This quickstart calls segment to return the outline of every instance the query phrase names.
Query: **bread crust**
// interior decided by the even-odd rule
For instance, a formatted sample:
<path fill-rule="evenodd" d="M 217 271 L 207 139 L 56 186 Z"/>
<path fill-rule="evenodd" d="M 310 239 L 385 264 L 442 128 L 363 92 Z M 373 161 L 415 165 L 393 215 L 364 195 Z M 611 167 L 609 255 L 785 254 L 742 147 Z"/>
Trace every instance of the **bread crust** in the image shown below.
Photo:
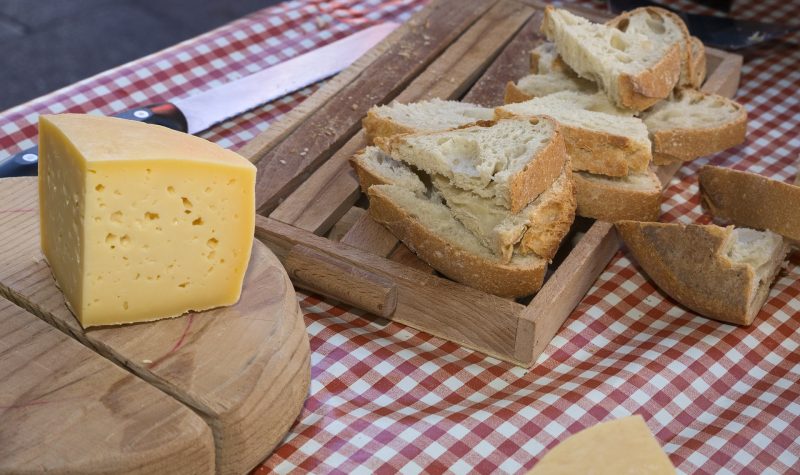
<path fill-rule="evenodd" d="M 690 85 L 691 79 L 695 76 L 694 71 L 694 63 L 692 57 L 691 40 L 691 36 L 683 20 L 677 15 L 665 9 L 657 7 L 641 7 L 623 13 L 608 21 L 606 25 L 623 30 L 621 23 L 635 15 L 642 13 L 659 15 L 672 21 L 682 33 L 684 49 L 681 51 L 679 45 L 679 60 L 681 65 L 678 85 Z"/>
<path fill-rule="evenodd" d="M 700 191 L 703 204 L 713 216 L 731 221 L 734 225 L 763 230 L 768 229 L 792 241 L 796 247 L 800 242 L 800 187 L 756 174 L 720 167 L 706 165 L 699 172 Z"/>
<path fill-rule="evenodd" d="M 626 176 L 632 172 L 643 172 L 647 170 L 652 158 L 651 148 L 626 136 L 611 134 L 563 124 L 559 124 L 563 133 L 567 155 L 571 158 L 573 171 L 586 171 L 590 173 L 618 177 Z M 522 117 L 499 108 L 494 111 L 497 119 Z"/>
<path fill-rule="evenodd" d="M 565 163 L 564 172 L 567 176 L 566 184 L 563 191 L 538 209 L 531 219 L 518 247 L 520 254 L 526 255 L 532 253 L 551 261 L 557 252 L 561 242 L 569 231 L 575 218 L 577 202 L 573 174 L 569 165 Z"/>
<path fill-rule="evenodd" d="M 662 188 L 657 176 L 653 172 L 648 170 L 649 179 L 654 183 L 652 189 L 639 189 L 621 186 L 617 186 L 612 182 L 591 180 L 581 173 L 574 173 L 577 206 L 576 215 L 611 222 L 623 220 L 652 221 L 657 220 L 660 214 L 660 207 L 662 196 Z"/>
<path fill-rule="evenodd" d="M 692 36 L 689 45 L 692 52 L 691 60 L 692 62 L 692 74 L 690 83 L 692 87 L 699 89 L 705 80 L 707 72 L 707 64 L 705 46 L 699 38 Z"/>
<path fill-rule="evenodd" d="M 677 83 L 680 73 L 680 48 L 676 42 L 656 64 L 634 75 L 622 73 L 618 78 L 619 103 L 622 107 L 637 111 L 643 111 L 668 96 Z"/>
<path fill-rule="evenodd" d="M 544 259 L 536 260 L 533 266 L 523 267 L 511 263 L 507 264 L 468 252 L 455 243 L 429 231 L 415 217 L 393 203 L 379 187 L 373 187 L 368 190 L 370 201 L 369 213 L 371 217 L 385 226 L 424 261 L 449 278 L 477 289 L 503 297 L 513 298 L 532 294 L 539 290 L 542 286 L 547 265 Z"/>
<path fill-rule="evenodd" d="M 654 163 L 658 165 L 675 161 L 687 161 L 722 151 L 728 148 L 739 145 L 745 141 L 747 125 L 747 111 L 741 104 L 721 96 L 716 96 L 738 111 L 735 119 L 719 126 L 703 128 L 677 128 L 653 131 L 650 135 L 653 148 Z M 684 90 L 684 93 L 698 95 L 711 96 L 713 95 L 693 90 Z M 659 155 L 657 162 L 655 154 Z"/>
<path fill-rule="evenodd" d="M 372 107 L 362 121 L 362 125 L 365 131 L 367 144 L 372 145 L 377 137 L 390 137 L 394 135 L 419 132 L 411 127 L 405 126 L 377 113 Z"/>
<path fill-rule="evenodd" d="M 626 245 L 639 264 L 658 287 L 680 303 L 703 316 L 739 325 L 750 325 L 766 299 L 767 292 L 758 287 L 761 291 L 756 290 L 757 277 L 751 266 L 734 262 L 726 257 L 728 242 L 732 238 L 733 226 L 725 228 L 714 225 L 688 225 L 623 221 L 615 224 Z M 781 265 L 777 265 L 770 278 L 774 278 Z M 779 258 L 785 255 L 785 244 Z"/>
<path fill-rule="evenodd" d="M 523 102 L 535 98 L 519 89 L 513 81 L 509 81 L 506 85 L 504 95 L 504 104 L 509 104 Z"/>

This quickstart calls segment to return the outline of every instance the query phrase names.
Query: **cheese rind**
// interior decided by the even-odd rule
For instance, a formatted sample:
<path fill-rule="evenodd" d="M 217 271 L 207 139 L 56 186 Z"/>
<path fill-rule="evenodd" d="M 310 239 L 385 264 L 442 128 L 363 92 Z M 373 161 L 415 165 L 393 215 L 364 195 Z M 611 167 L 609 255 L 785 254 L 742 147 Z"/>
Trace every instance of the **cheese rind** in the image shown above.
<path fill-rule="evenodd" d="M 677 472 L 640 415 L 635 415 L 601 423 L 583 430 L 567 438 L 552 449 L 529 471 L 527 475 L 578 475 L 582 474 L 603 475 L 635 474 L 640 475 L 673 475 Z"/>
<path fill-rule="evenodd" d="M 42 249 L 68 305 L 84 327 L 154 320 L 236 303 L 239 298 L 253 240 L 255 207 L 255 167 L 245 159 L 210 142 L 161 127 L 121 119 L 72 114 L 40 117 L 40 149 L 39 182 Z"/>

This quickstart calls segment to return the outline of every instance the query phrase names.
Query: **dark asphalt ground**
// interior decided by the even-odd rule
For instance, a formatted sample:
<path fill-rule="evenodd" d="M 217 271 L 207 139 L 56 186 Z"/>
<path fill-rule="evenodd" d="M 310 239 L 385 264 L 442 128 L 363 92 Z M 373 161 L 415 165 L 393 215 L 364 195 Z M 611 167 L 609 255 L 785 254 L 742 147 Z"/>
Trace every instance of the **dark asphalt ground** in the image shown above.
<path fill-rule="evenodd" d="M 280 0 L 0 0 L 0 111 L 100 72 L 159 50 L 203 33 L 258 10 L 280 2 Z"/>

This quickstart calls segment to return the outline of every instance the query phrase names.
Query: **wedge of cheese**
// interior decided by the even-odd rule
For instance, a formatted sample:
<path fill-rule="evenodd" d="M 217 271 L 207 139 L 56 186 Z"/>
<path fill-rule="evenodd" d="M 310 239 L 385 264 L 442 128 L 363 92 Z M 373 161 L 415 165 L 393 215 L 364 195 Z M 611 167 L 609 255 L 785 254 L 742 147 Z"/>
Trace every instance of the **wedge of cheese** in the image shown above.
<path fill-rule="evenodd" d="M 648 475 L 673 475 L 677 472 L 640 415 L 635 415 L 615 420 L 604 422 L 583 430 L 569 437 L 547 453 L 527 475 L 616 475 L 625 474 Z"/>
<path fill-rule="evenodd" d="M 244 158 L 203 139 L 156 126 L 121 119 L 75 114 L 41 116 L 39 123 L 39 190 L 42 250 L 67 303 L 83 327 L 153 320 L 233 304 L 239 299 L 253 240 L 256 168 Z"/>

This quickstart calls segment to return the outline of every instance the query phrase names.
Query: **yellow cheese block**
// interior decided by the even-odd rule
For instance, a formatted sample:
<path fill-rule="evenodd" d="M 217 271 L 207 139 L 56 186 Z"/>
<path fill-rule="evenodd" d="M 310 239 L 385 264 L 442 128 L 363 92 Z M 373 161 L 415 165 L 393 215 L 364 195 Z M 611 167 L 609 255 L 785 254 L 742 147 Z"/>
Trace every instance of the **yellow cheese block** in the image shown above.
<path fill-rule="evenodd" d="M 598 424 L 583 430 L 567 438 L 545 455 L 527 475 L 536 475 L 675 475 L 675 469 L 640 415 L 635 415 Z"/>
<path fill-rule="evenodd" d="M 254 235 L 255 167 L 244 158 L 203 139 L 164 128 L 122 119 L 74 114 L 42 116 L 39 122 L 39 189 L 42 249 L 67 303 L 83 327 L 154 320 L 236 303 L 239 298 Z"/>

